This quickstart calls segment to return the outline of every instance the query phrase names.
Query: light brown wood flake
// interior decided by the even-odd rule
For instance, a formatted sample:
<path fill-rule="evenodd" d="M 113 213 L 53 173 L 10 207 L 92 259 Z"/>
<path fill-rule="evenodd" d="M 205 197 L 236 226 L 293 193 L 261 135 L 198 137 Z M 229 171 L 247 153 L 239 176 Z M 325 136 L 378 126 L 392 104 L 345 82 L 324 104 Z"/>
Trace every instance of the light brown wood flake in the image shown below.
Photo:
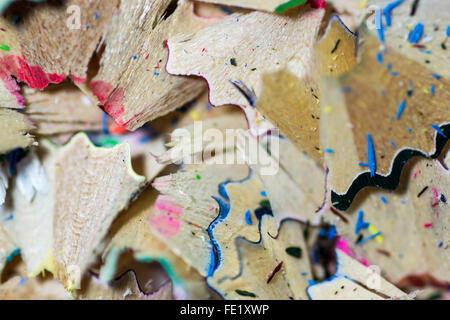
<path fill-rule="evenodd" d="M 340 250 L 336 250 L 338 261 L 338 269 L 332 279 L 310 286 L 307 291 L 312 300 L 373 300 L 396 299 L 408 299 L 407 294 L 402 291 L 390 283 L 382 277 L 373 269 L 366 267 L 357 261 L 348 256 Z"/>
<path fill-rule="evenodd" d="M 128 0 L 122 2 L 120 12 L 115 15 L 105 43 L 106 47 L 100 63 L 100 71 L 91 83 L 93 91 L 106 111 L 114 118 L 116 122 L 130 130 L 135 130 L 146 122 L 168 113 L 190 101 L 201 93 L 205 87 L 204 82 L 198 79 L 190 79 L 182 77 L 173 77 L 164 70 L 167 59 L 167 48 L 164 42 L 170 37 L 181 32 L 194 32 L 216 21 L 215 19 L 202 19 L 194 15 L 192 2 L 186 1 L 177 5 L 175 1 L 149 0 Z"/>
<path fill-rule="evenodd" d="M 306 75 L 300 76 L 287 69 L 280 70 L 274 73 L 266 73 L 262 79 L 263 87 L 261 96 L 256 106 L 265 116 L 279 128 L 281 132 L 310 157 L 317 162 L 322 163 L 324 151 L 320 142 L 320 108 L 321 88 L 319 79 L 320 75 L 338 76 L 353 67 L 356 63 L 356 37 L 350 33 L 337 17 L 332 17 L 323 37 L 315 44 L 314 57 L 310 62 L 312 66 Z"/>
<path fill-rule="evenodd" d="M 24 89 L 24 96 L 26 107 L 23 111 L 32 120 L 36 127 L 32 132 L 37 134 L 46 135 L 80 131 L 100 131 L 102 128 L 102 111 L 97 107 L 93 101 L 76 87 L 68 83 L 64 83 L 56 87 L 49 88 L 44 91 L 39 91 L 35 89 Z"/>
<path fill-rule="evenodd" d="M 173 252 L 181 257 L 187 264 L 193 266 L 201 275 L 206 276 L 211 259 L 211 244 L 207 230 L 212 221 L 216 219 L 219 214 L 219 204 L 213 197 L 219 197 L 219 185 L 229 180 L 235 181 L 245 179 L 249 173 L 246 165 L 213 165 L 203 164 L 186 166 L 186 171 L 155 179 L 153 186 L 162 193 L 155 202 L 156 209 L 150 219 L 150 225 L 155 235 L 171 248 Z"/>
<path fill-rule="evenodd" d="M 26 148 L 33 144 L 34 140 L 33 136 L 28 133 L 32 130 L 33 126 L 29 119 L 21 113 L 19 113 L 15 110 L 5 109 L 0 108 L 0 154 L 4 154 L 14 149 L 19 148 Z"/>
<path fill-rule="evenodd" d="M 321 106 L 321 141 L 324 148 L 332 148 L 334 153 L 325 155 L 325 161 L 329 167 L 332 190 L 338 194 L 344 194 L 356 177 L 369 170 L 357 164 L 368 163 L 368 148 L 367 135 L 370 134 L 373 140 L 376 160 L 376 173 L 383 176 L 390 176 L 393 161 L 400 150 L 409 149 L 418 150 L 429 155 L 435 153 L 435 140 L 438 133 L 432 128 L 432 124 L 441 125 L 446 124 L 450 118 L 450 109 L 445 106 L 449 100 L 449 92 L 443 88 L 450 86 L 448 78 L 435 79 L 430 71 L 418 62 L 411 60 L 394 50 L 389 51 L 384 56 L 384 64 L 379 64 L 376 57 L 379 49 L 378 40 L 368 35 L 360 49 L 360 62 L 352 71 L 336 80 L 327 79 L 324 83 Z M 399 106 L 405 100 L 405 107 L 398 120 Z M 428 92 L 433 84 L 436 89 L 434 96 Z M 409 89 L 413 89 L 412 96 L 407 95 Z M 388 71 L 387 64 L 392 64 L 392 69 Z M 391 73 L 399 72 L 398 76 Z"/>
<path fill-rule="evenodd" d="M 450 78 L 450 71 L 448 67 L 448 62 L 450 58 L 450 51 L 442 48 L 441 44 L 446 41 L 446 29 L 448 25 L 448 17 L 447 13 L 450 9 L 449 1 L 429 0 L 419 3 L 414 15 L 411 15 L 412 7 L 414 0 L 405 0 L 391 12 L 392 25 L 389 28 L 384 22 L 384 31 L 387 48 L 395 50 L 408 59 L 416 62 L 426 68 L 431 72 L 441 75 L 448 79 Z M 424 24 L 424 32 L 416 47 L 409 43 L 408 38 L 409 34 L 418 22 Z M 387 4 L 391 2 L 390 0 L 369 0 L 368 7 L 374 5 L 379 8 L 385 8 Z M 377 32 L 376 28 L 371 29 L 372 34 L 376 36 Z M 429 49 L 430 54 L 426 53 Z"/>
<path fill-rule="evenodd" d="M 210 292 L 206 285 L 204 277 L 199 274 L 197 270 L 189 265 L 181 258 L 176 254 L 161 240 L 155 235 L 153 230 L 150 226 L 150 218 L 156 214 L 155 201 L 158 194 L 154 188 L 147 188 L 143 193 L 114 223 L 107 238 L 108 244 L 105 254 L 113 250 L 132 250 L 137 260 L 146 262 L 153 261 L 164 261 L 168 273 L 172 276 L 176 277 L 174 286 L 183 290 L 187 299 L 210 299 Z"/>
<path fill-rule="evenodd" d="M 272 217 L 263 216 L 261 223 L 261 243 L 253 243 L 246 240 L 241 237 L 236 239 L 235 243 L 239 251 L 239 264 L 233 268 L 226 264 L 220 265 L 212 277 L 208 279 L 208 283 L 217 290 L 227 299 L 273 299 L 277 300 L 290 299 L 302 300 L 307 298 L 306 289 L 311 272 L 309 261 L 306 257 L 307 251 L 302 234 L 302 230 L 298 222 L 292 221 L 287 221 L 283 223 L 277 235 L 272 233 L 277 223 Z M 289 255 L 285 250 L 291 247 L 301 248 L 303 255 L 301 259 Z M 280 269 L 274 273 L 276 268 Z"/>
<path fill-rule="evenodd" d="M 45 269 L 51 271 L 68 289 L 76 289 L 84 273 L 97 254 L 102 241 L 114 219 L 136 196 L 145 183 L 145 179 L 132 171 L 130 163 L 130 151 L 128 145 L 122 144 L 110 149 L 94 147 L 85 134 L 77 134 L 66 146 L 58 148 L 45 141 L 39 150 L 39 154 L 49 185 L 49 190 L 37 190 L 32 199 L 27 199 L 22 195 L 17 178 L 12 180 L 6 203 L 0 213 L 9 234 L 19 247 L 29 275 L 35 276 Z M 13 219 L 5 220 L 9 215 L 14 215 Z"/>
<path fill-rule="evenodd" d="M 88 63 L 108 29 L 110 22 L 118 4 L 117 0 L 71 0 L 60 4 L 45 3 L 22 7 L 25 11 L 21 17 L 21 22 L 15 26 L 21 50 L 28 64 L 32 66 L 39 65 L 45 72 L 67 76 L 72 75 L 78 79 L 84 80 L 87 76 Z"/>
<path fill-rule="evenodd" d="M 209 95 L 211 103 L 216 106 L 231 104 L 239 105 L 244 109 L 251 129 L 255 134 L 261 134 L 273 126 L 264 120 L 262 116 L 254 107 L 256 102 L 263 93 L 263 73 L 274 73 L 285 68 L 299 77 L 307 73 L 311 66 L 314 42 L 325 10 L 311 10 L 308 6 L 295 10 L 287 15 L 277 15 L 260 12 L 253 12 L 246 14 L 236 14 L 226 17 L 213 26 L 201 30 L 194 35 L 186 33 L 170 38 L 168 42 L 169 49 L 168 72 L 177 75 L 186 75 L 201 76 L 209 82 Z M 248 100 L 240 90 L 247 91 Z"/>
<path fill-rule="evenodd" d="M 370 223 L 374 229 L 361 230 L 364 239 L 379 230 L 383 234 L 361 245 L 351 245 L 351 249 L 359 256 L 366 258 L 370 263 L 378 265 L 386 276 L 393 282 L 398 283 L 410 276 L 426 277 L 431 276 L 438 283 L 448 284 L 448 272 L 450 261 L 448 249 L 450 239 L 448 230 L 449 220 L 449 206 L 440 199 L 448 201 L 450 180 L 449 172 L 437 160 L 417 159 L 410 160 L 404 169 L 401 179 L 401 189 L 391 193 L 383 190 L 366 189 L 359 194 L 350 208 L 341 214 L 347 219 L 348 223 L 344 222 L 331 213 L 324 214 L 325 219 L 336 225 L 339 234 L 353 244 L 358 240 L 358 235 L 354 232 L 359 210 L 364 212 L 364 221 Z"/>
<path fill-rule="evenodd" d="M 145 183 L 145 178 L 137 175 L 131 170 L 129 145 L 121 144 L 111 149 L 103 148 L 95 148 L 89 141 L 86 135 L 81 134 L 76 136 L 63 148 L 57 154 L 54 161 L 54 190 L 58 192 L 58 196 L 54 198 L 53 239 L 53 245 L 55 265 L 54 275 L 60 279 L 66 287 L 74 289 L 79 285 L 80 277 L 92 261 L 98 247 L 116 216 L 135 198 Z"/>
<path fill-rule="evenodd" d="M 319 225 L 323 205 L 325 201 L 326 188 L 325 184 L 326 180 L 325 170 L 316 164 L 313 160 L 303 153 L 299 151 L 288 141 L 284 141 L 276 137 L 268 139 L 264 143 L 271 142 L 270 155 L 262 144 L 258 144 L 255 138 L 247 133 L 240 133 L 237 139 L 237 148 L 244 159 L 263 183 L 272 207 L 273 214 L 279 224 L 282 220 L 289 218 L 299 220 L 304 222 L 308 221 L 313 225 Z M 257 154 L 257 161 L 254 154 L 246 151 L 246 145 L 253 145 L 258 145 Z"/>

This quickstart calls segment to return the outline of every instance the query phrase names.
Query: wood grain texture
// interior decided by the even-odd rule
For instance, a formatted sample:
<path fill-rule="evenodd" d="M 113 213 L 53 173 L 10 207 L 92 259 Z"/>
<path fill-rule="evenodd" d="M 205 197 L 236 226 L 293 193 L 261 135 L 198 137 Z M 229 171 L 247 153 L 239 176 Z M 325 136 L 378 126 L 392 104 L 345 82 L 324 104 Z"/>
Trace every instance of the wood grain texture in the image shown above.
<path fill-rule="evenodd" d="M 198 299 L 207 299 L 211 298 L 211 294 L 205 283 L 205 278 L 193 267 L 188 264 L 155 234 L 150 224 L 150 218 L 159 212 L 155 207 L 155 202 L 159 192 L 152 188 L 147 188 L 143 193 L 113 224 L 107 238 L 108 243 L 104 256 L 112 250 L 132 250 L 136 259 L 143 262 L 159 262 L 164 265 L 165 270 L 173 282 L 174 288 L 181 290 L 184 294 L 184 298 L 197 300 Z"/>
<path fill-rule="evenodd" d="M 294 143 L 300 150 L 319 163 L 323 163 L 324 149 L 320 142 L 320 102 L 321 92 L 320 75 L 338 76 L 353 67 L 356 62 L 356 36 L 349 32 L 337 16 L 332 16 L 324 35 L 314 46 L 314 54 L 311 58 L 311 66 L 305 75 L 295 73 L 287 68 L 273 73 L 267 73 L 263 75 L 263 86 L 261 96 L 256 106 L 264 115 L 268 119 L 280 129 L 281 133 Z"/>
<path fill-rule="evenodd" d="M 85 135 L 77 135 L 63 148 L 59 151 L 55 158 L 54 169 L 54 190 L 58 190 L 59 197 L 54 198 L 53 243 L 55 266 L 54 274 L 66 287 L 71 288 L 78 287 L 80 279 L 70 273 L 72 268 L 81 275 L 85 272 L 95 255 L 97 249 L 116 216 L 135 198 L 145 183 L 145 178 L 137 175 L 131 170 L 129 145 L 122 144 L 110 149 L 103 149 L 92 146 Z M 72 195 L 78 195 L 77 200 Z"/>
<path fill-rule="evenodd" d="M 450 118 L 450 109 L 447 105 L 450 97 L 448 91 L 449 81 L 446 77 L 435 78 L 430 70 L 422 64 L 410 59 L 393 49 L 384 54 L 384 64 L 377 63 L 377 54 L 380 46 L 376 38 L 367 35 L 360 49 L 360 62 L 352 71 L 334 80 L 326 79 L 323 89 L 328 93 L 321 98 L 321 140 L 323 147 L 333 149 L 334 153 L 326 155 L 325 160 L 330 169 L 330 179 L 333 192 L 339 195 L 344 195 L 356 179 L 360 187 L 353 186 L 358 190 L 368 185 L 381 185 L 380 180 L 399 173 L 393 171 L 393 163 L 401 150 L 416 150 L 425 155 L 433 155 L 436 150 L 436 141 L 438 134 L 431 124 L 443 127 Z M 360 163 L 368 163 L 368 144 L 367 137 L 370 133 L 373 140 L 376 166 L 376 173 L 358 165 Z M 399 114 L 401 101 L 405 101 L 405 109 Z M 347 199 L 342 208 L 347 207 L 352 199 Z M 430 92 L 432 86 L 435 86 L 435 94 Z M 393 182 L 391 188 L 395 188 L 397 184 Z"/>
<path fill-rule="evenodd" d="M 0 212 L 3 218 L 13 213 L 15 218 L 2 223 L 21 250 L 28 274 L 33 277 L 45 269 L 51 271 L 69 290 L 77 289 L 84 273 L 96 257 L 101 243 L 114 219 L 137 195 L 145 183 L 145 179 L 132 171 L 130 163 L 130 151 L 128 145 L 122 144 L 110 149 L 94 147 L 85 134 L 78 134 L 65 146 L 58 148 L 46 142 L 40 150 L 40 156 L 49 185 L 49 189 L 37 192 L 31 200 L 25 199 L 17 185 L 17 181 L 13 181 L 6 203 Z"/>
<path fill-rule="evenodd" d="M 34 144 L 34 140 L 33 136 L 29 133 L 33 127 L 32 123 L 25 115 L 14 110 L 0 108 L 0 154 L 4 154 L 14 149 L 21 148 L 26 148 Z"/>
<path fill-rule="evenodd" d="M 426 67 L 431 72 L 441 75 L 447 79 L 450 79 L 450 71 L 448 67 L 448 62 L 450 58 L 450 52 L 442 47 L 442 43 L 446 44 L 446 29 L 448 25 L 448 15 L 447 13 L 450 9 L 450 3 L 447 1 L 434 0 L 420 1 L 414 15 L 411 15 L 414 0 L 405 0 L 391 12 L 391 19 L 392 23 L 390 27 L 386 26 L 385 19 L 383 23 L 387 49 L 396 51 L 406 58 L 416 62 L 421 65 Z M 418 23 L 424 24 L 424 31 L 422 36 L 416 46 L 407 41 L 409 34 Z M 383 9 L 392 1 L 388 0 L 368 0 L 368 6 L 373 5 Z M 377 30 L 372 28 L 371 33 L 376 34 Z"/>
<path fill-rule="evenodd" d="M 208 283 L 221 293 L 224 298 L 234 300 L 239 299 L 284 300 L 291 299 L 300 300 L 307 299 L 306 290 L 311 272 L 309 261 L 306 256 L 307 252 L 300 225 L 292 220 L 284 222 L 276 237 L 270 230 L 276 229 L 276 221 L 268 216 L 264 216 L 261 221 L 261 241 L 257 243 L 251 242 L 241 237 L 235 239 L 234 244 L 238 247 L 239 255 L 239 262 L 237 266 L 226 264 L 220 265 L 213 277 L 208 279 Z M 301 248 L 303 254 L 301 259 L 289 255 L 285 250 L 290 247 Z M 279 268 L 270 281 L 267 281 L 277 267 Z"/>
<path fill-rule="evenodd" d="M 401 181 L 401 188 L 392 193 L 372 188 L 363 191 L 359 194 L 350 208 L 341 214 L 348 220 L 347 224 L 331 213 L 325 214 L 325 219 L 336 225 L 339 234 L 347 240 L 357 256 L 366 258 L 370 263 L 378 265 L 385 276 L 393 282 L 398 283 L 411 275 L 422 276 L 429 275 L 444 286 L 449 283 L 448 272 L 450 261 L 448 250 L 450 240 L 448 231 L 449 219 L 449 209 L 447 204 L 441 200 L 441 194 L 446 202 L 449 193 L 450 176 L 448 171 L 437 160 L 417 159 L 412 159 L 403 170 Z M 375 230 L 362 230 L 356 234 L 355 227 L 360 210 L 364 212 L 364 220 L 381 232 L 383 235 L 360 245 L 354 245 L 357 241 L 360 234 L 365 238 L 373 234 Z"/>
<path fill-rule="evenodd" d="M 201 30 L 195 34 L 183 34 L 170 38 L 168 42 L 169 49 L 168 72 L 177 75 L 185 75 L 200 76 L 206 79 L 209 85 L 209 97 L 212 104 L 218 106 L 229 104 L 239 105 L 245 112 L 252 132 L 258 135 L 267 131 L 273 125 L 263 120 L 262 116 L 254 107 L 254 103 L 260 98 L 263 88 L 262 78 L 264 73 L 274 72 L 287 68 L 300 77 L 308 72 L 311 67 L 314 42 L 325 10 L 312 10 L 306 6 L 291 12 L 287 15 L 277 15 L 260 12 L 253 12 L 246 14 L 235 14 L 226 17 L 213 26 Z M 249 100 L 241 91 L 248 91 Z"/>
<path fill-rule="evenodd" d="M 113 15 L 119 3 L 115 0 L 70 0 L 65 2 L 55 1 L 27 6 L 23 4 L 18 11 L 13 10 L 14 14 L 20 15 L 20 22 L 15 26 L 21 51 L 29 65 L 38 65 L 47 73 L 74 77 L 81 80 L 86 79 L 89 61 L 99 45 L 108 29 Z M 80 21 L 79 27 L 75 24 Z"/>
<path fill-rule="evenodd" d="M 244 179 L 248 174 L 248 168 L 244 165 L 213 165 L 203 164 L 201 165 L 190 165 L 186 167 L 186 171 L 156 179 L 153 185 L 161 194 L 158 198 L 156 203 L 159 210 L 154 211 L 150 219 L 150 226 L 156 236 L 184 260 L 187 264 L 192 266 L 206 278 L 211 260 L 211 245 L 208 230 L 209 226 L 219 215 L 220 208 L 219 204 L 213 197 L 220 198 L 219 185 L 229 180 L 234 181 Z"/>
<path fill-rule="evenodd" d="M 336 250 L 338 265 L 336 273 L 333 278 L 317 284 L 312 285 L 308 289 L 308 294 L 312 300 L 373 300 L 396 299 L 408 299 L 407 294 L 396 287 L 371 269 L 368 268 L 339 250 Z"/>
<path fill-rule="evenodd" d="M 324 206 L 326 190 L 326 179 L 325 170 L 314 162 L 311 158 L 296 149 L 294 145 L 288 141 L 284 141 L 276 137 L 263 140 L 260 144 L 248 133 L 239 133 L 237 139 L 237 148 L 240 154 L 252 170 L 253 173 L 259 177 L 263 183 L 265 191 L 271 204 L 273 215 L 279 224 L 286 219 L 294 219 L 304 222 L 308 222 L 312 225 L 316 226 L 320 224 L 320 219 Z M 257 156 L 254 151 L 246 152 L 245 147 L 254 145 L 258 145 Z"/>
<path fill-rule="evenodd" d="M 105 50 L 101 59 L 99 72 L 91 83 L 93 91 L 106 112 L 110 114 L 118 124 L 124 126 L 130 130 L 135 130 L 146 122 L 168 113 L 190 101 L 201 93 L 204 89 L 204 82 L 198 79 L 190 79 L 182 77 L 173 77 L 166 72 L 164 67 L 167 59 L 167 48 L 164 42 L 170 37 L 181 32 L 194 32 L 216 21 L 215 19 L 202 19 L 194 15 L 192 3 L 188 0 L 177 5 L 174 1 L 150 0 L 141 1 L 133 0 L 122 1 L 120 12 L 115 15 L 105 43 Z"/>
<path fill-rule="evenodd" d="M 34 123 L 36 128 L 32 130 L 32 133 L 43 135 L 47 135 L 80 131 L 100 131 L 102 128 L 102 112 L 95 104 L 92 100 L 76 87 L 67 82 L 56 87 L 51 87 L 43 91 L 26 88 L 22 91 L 26 106 L 23 111 L 30 119 Z"/>

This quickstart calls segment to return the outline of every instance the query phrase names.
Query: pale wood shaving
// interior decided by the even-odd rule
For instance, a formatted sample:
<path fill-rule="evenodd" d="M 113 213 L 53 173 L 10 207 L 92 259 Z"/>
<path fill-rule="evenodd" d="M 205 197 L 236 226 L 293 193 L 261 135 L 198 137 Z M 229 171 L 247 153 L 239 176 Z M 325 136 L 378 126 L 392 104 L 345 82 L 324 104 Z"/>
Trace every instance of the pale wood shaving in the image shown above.
<path fill-rule="evenodd" d="M 197 17 L 193 14 L 193 4 L 189 1 L 180 2 L 172 14 L 165 12 L 177 2 L 158 0 L 126 0 L 121 3 L 120 12 L 115 15 L 105 42 L 106 47 L 101 59 L 99 72 L 91 83 L 93 91 L 106 111 L 120 124 L 131 130 L 135 130 L 147 122 L 172 111 L 188 102 L 200 94 L 204 89 L 204 82 L 198 79 L 192 79 L 181 77 L 173 77 L 166 72 L 164 67 L 167 59 L 167 49 L 164 44 L 169 37 L 181 32 L 194 32 L 216 21 Z"/>
<path fill-rule="evenodd" d="M 307 73 L 310 68 L 313 54 L 313 45 L 323 16 L 324 10 L 312 10 L 301 8 L 287 15 L 275 15 L 259 12 L 252 12 L 248 14 L 235 14 L 226 17 L 213 26 L 203 29 L 194 34 L 183 34 L 169 38 L 169 59 L 167 65 L 168 72 L 177 75 L 186 75 L 201 76 L 208 81 L 210 91 L 209 95 L 211 103 L 216 106 L 228 104 L 233 104 L 241 106 L 246 114 L 253 133 L 260 134 L 268 130 L 272 125 L 267 123 L 240 91 L 232 84 L 233 80 L 242 87 L 245 85 L 252 92 L 253 98 L 257 100 L 262 93 L 262 74 L 269 72 L 274 72 L 283 68 L 287 68 L 299 77 Z"/>

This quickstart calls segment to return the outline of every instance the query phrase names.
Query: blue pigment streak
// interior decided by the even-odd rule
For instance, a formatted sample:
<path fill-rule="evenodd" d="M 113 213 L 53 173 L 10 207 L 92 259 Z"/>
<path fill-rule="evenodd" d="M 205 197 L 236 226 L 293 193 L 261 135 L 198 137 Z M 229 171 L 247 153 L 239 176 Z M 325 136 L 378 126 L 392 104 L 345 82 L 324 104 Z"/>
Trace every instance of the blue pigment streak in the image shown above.
<path fill-rule="evenodd" d="M 212 221 L 206 230 L 210 238 L 211 248 L 211 255 L 210 264 L 208 268 L 208 277 L 212 276 L 214 272 L 217 268 L 220 263 L 221 259 L 221 252 L 220 247 L 218 243 L 215 239 L 213 232 L 215 227 L 220 223 L 224 221 L 228 215 L 230 211 L 230 205 L 221 198 L 213 196 L 212 199 L 216 200 L 219 205 L 219 214 L 217 218 Z M 228 180 L 218 185 L 218 191 L 220 196 L 229 201 L 229 196 L 226 190 L 226 185 L 233 181 Z M 233 183 L 242 183 L 252 178 L 252 169 L 247 177 L 241 181 L 237 181 Z"/>
<path fill-rule="evenodd" d="M 104 134 L 108 133 L 107 126 L 107 115 L 104 111 L 103 113 L 102 124 L 102 131 Z"/>
<path fill-rule="evenodd" d="M 230 205 L 220 198 L 213 196 L 213 199 L 217 201 L 220 209 L 218 218 L 213 221 L 207 228 L 207 232 L 211 240 L 211 261 L 208 270 L 208 277 L 212 276 L 218 265 L 221 260 L 221 252 L 218 244 L 213 234 L 213 231 L 216 226 L 226 218 L 229 213 L 230 209 Z"/>
<path fill-rule="evenodd" d="M 250 210 L 247 210 L 245 213 L 245 220 L 247 224 L 248 225 L 252 225 L 251 214 Z"/>
<path fill-rule="evenodd" d="M 376 29 L 377 29 L 380 42 L 384 44 L 385 42 L 383 26 L 381 14 L 381 9 L 377 9 L 376 11 L 375 18 Z"/>
<path fill-rule="evenodd" d="M 377 55 L 377 60 L 379 64 L 383 64 L 383 56 L 381 52 L 378 52 Z"/>
<path fill-rule="evenodd" d="M 391 26 L 391 13 L 393 9 L 394 9 L 401 4 L 404 0 L 397 0 L 399 1 L 394 1 L 390 3 L 384 8 L 383 12 L 385 16 L 386 25 L 389 26 Z"/>
<path fill-rule="evenodd" d="M 227 181 L 219 185 L 219 187 L 218 191 L 221 196 L 226 200 L 229 201 L 230 199 L 228 195 L 225 186 L 226 188 L 226 184 L 230 183 L 232 181 L 228 180 Z"/>
<path fill-rule="evenodd" d="M 368 149 L 368 159 L 370 171 L 370 176 L 373 177 L 375 176 L 376 168 L 376 160 L 375 155 L 373 142 L 372 138 L 370 134 L 367 135 Z"/>
<path fill-rule="evenodd" d="M 382 234 L 380 233 L 382 232 L 378 232 L 374 234 L 373 234 L 366 238 L 361 240 L 361 241 L 356 244 L 356 245 L 360 245 Z"/>
<path fill-rule="evenodd" d="M 350 86 L 343 86 L 341 89 L 342 92 L 347 93 L 352 92 L 353 88 Z"/>
<path fill-rule="evenodd" d="M 406 105 L 406 100 L 404 100 L 400 103 L 396 117 L 397 120 L 399 120 L 403 112 Z"/>
<path fill-rule="evenodd" d="M 412 32 L 410 35 L 409 40 L 410 43 L 418 43 L 420 40 L 423 34 L 424 29 L 424 25 L 421 23 L 417 23 Z"/>
<path fill-rule="evenodd" d="M 391 144 L 393 148 L 397 148 L 396 144 L 391 140 L 390 139 L 390 144 Z"/>
<path fill-rule="evenodd" d="M 337 231 L 335 226 L 331 226 L 328 231 L 328 239 L 332 240 L 336 238 L 337 234 Z"/>
<path fill-rule="evenodd" d="M 364 213 L 361 209 L 358 214 L 358 218 L 355 227 L 355 234 L 358 234 L 361 229 L 366 229 L 368 228 L 370 224 L 366 222 L 363 221 Z"/>
<path fill-rule="evenodd" d="M 234 11 L 232 11 L 227 8 L 223 6 L 220 6 L 220 9 L 225 13 L 229 15 L 234 13 L 232 12 Z"/>
<path fill-rule="evenodd" d="M 447 137 L 443 132 L 438 125 L 434 124 L 430 125 L 436 130 L 438 134 L 439 134 L 445 138 L 447 138 Z"/>
<path fill-rule="evenodd" d="M 441 78 L 438 74 L 432 74 L 433 77 L 438 80 Z"/>

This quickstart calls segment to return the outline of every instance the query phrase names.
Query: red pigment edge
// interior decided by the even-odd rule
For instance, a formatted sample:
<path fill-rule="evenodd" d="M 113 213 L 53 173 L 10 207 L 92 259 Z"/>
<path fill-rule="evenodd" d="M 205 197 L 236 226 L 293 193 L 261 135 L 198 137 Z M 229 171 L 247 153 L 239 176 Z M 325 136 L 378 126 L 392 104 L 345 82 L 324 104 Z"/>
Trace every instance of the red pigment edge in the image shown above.
<path fill-rule="evenodd" d="M 115 89 L 113 85 L 104 81 L 100 80 L 98 81 L 91 81 L 90 83 L 93 93 L 97 98 L 99 102 L 99 106 L 108 114 L 113 118 L 118 125 L 123 127 L 127 125 L 132 119 L 126 122 L 120 119 L 124 112 L 123 97 L 124 99 L 124 90 L 122 87 Z"/>
<path fill-rule="evenodd" d="M 309 0 L 308 2 L 311 8 L 316 9 L 326 9 L 326 4 L 325 0 Z"/>
<path fill-rule="evenodd" d="M 7 55 L 0 58 L 0 76 L 4 81 L 12 76 L 16 78 L 18 82 L 24 82 L 31 88 L 35 88 L 42 90 L 51 83 L 56 84 L 60 83 L 67 78 L 65 76 L 52 73 L 46 73 L 39 65 L 30 66 L 26 61 L 24 56 Z M 17 96 L 17 93 L 11 92 L 11 94 Z"/>
<path fill-rule="evenodd" d="M 71 74 L 70 73 L 70 78 L 73 80 L 75 84 L 81 84 L 86 82 L 87 80 L 87 78 L 80 78 L 75 76 Z"/>

